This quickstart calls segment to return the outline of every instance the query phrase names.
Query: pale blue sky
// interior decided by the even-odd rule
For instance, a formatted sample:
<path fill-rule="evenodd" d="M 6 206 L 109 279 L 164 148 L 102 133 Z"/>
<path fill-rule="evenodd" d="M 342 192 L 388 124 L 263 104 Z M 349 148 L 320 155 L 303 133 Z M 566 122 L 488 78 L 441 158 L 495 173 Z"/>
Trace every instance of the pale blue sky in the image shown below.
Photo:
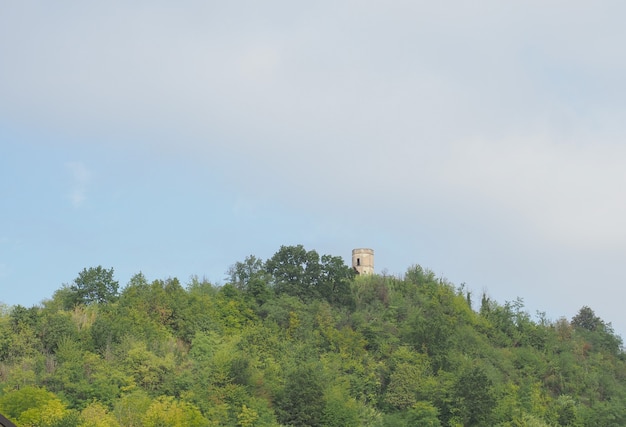
<path fill-rule="evenodd" d="M 623 2 L 532 1 L 520 2 L 323 1 L 304 6 L 295 2 L 126 2 L 113 0 L 105 3 L 24 1 L 0 4 L 0 301 L 10 304 L 36 305 L 88 266 L 113 267 L 122 286 L 140 270 L 150 279 L 198 275 L 220 284 L 229 265 L 252 253 L 266 260 L 282 245 L 296 244 L 349 259 L 352 247 L 374 247 L 377 270 L 399 275 L 416 262 L 478 294 L 485 290 L 500 303 L 522 296 L 529 312 L 546 311 L 551 318 L 571 317 L 585 304 L 622 333 L 626 330 L 623 308 L 626 246 L 626 107 Z"/>

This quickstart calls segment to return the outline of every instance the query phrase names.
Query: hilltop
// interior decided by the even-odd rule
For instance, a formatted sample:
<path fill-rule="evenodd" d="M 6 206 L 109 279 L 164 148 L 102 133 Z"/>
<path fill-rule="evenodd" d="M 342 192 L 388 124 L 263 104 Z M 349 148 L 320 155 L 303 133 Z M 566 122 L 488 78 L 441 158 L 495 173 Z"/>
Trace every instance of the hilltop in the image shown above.
<path fill-rule="evenodd" d="M 63 286 L 38 307 L 5 307 L 0 315 L 0 412 L 21 426 L 266 426 L 626 426 L 626 361 L 620 337 L 587 306 L 571 319 L 552 320 L 527 313 L 521 300 L 499 303 L 484 295 L 475 296 L 418 265 L 409 267 L 402 277 L 372 274 L 359 275 L 339 257 L 319 254 L 299 246 L 285 246 L 266 261 L 250 256 L 229 268 L 229 282 L 220 287 L 195 277 L 183 285 L 175 278 L 149 280 L 139 273 L 120 289 L 112 268 L 86 267 L 70 285 Z"/>

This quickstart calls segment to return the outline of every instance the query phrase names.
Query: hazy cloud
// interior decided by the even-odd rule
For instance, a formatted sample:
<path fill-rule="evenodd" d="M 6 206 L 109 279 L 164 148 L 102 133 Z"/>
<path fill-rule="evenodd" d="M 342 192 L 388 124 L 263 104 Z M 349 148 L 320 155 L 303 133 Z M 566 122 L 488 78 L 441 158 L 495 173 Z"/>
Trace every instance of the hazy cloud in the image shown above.
<path fill-rule="evenodd" d="M 105 132 L 108 127 L 142 133 L 161 152 L 186 150 L 209 158 L 236 158 L 238 163 L 225 172 L 236 186 L 241 167 L 274 183 L 279 193 L 296 184 L 302 197 L 336 198 L 347 178 L 367 170 L 372 176 L 372 190 L 412 211 L 422 209 L 421 203 L 413 204 L 406 194 L 447 199 L 451 205 L 471 194 L 488 204 L 508 208 L 555 239 L 607 241 L 626 240 L 626 230 L 619 221 L 625 206 L 613 195 L 625 183 L 619 165 L 626 155 L 616 144 L 624 135 L 624 111 L 617 102 L 626 92 L 622 77 L 626 64 L 617 41 L 626 33 L 615 12 L 618 2 L 570 3 L 565 10 L 560 2 L 502 6 L 498 1 L 467 7 L 460 3 L 443 6 L 419 2 L 321 4 L 304 10 L 279 2 L 245 8 L 190 1 L 174 8 L 161 3 L 150 7 L 117 3 L 96 8 L 74 5 L 57 12 L 41 7 L 11 6 L 5 15 L 2 49 L 8 61 L 2 72 L 3 90 L 15 114 L 34 114 L 56 126 Z M 75 207 L 83 204 L 90 175 L 82 163 L 69 163 L 74 182 L 70 198 Z M 17 32 L 26 20 L 42 29 L 37 32 Z M 366 192 L 351 187 L 356 204 L 367 199 Z"/>
<path fill-rule="evenodd" d="M 183 158 L 186 166 L 211 169 L 220 178 L 225 192 L 236 194 L 233 215 L 256 219 L 258 207 L 283 207 L 317 216 L 320 223 L 343 229 L 344 221 L 369 232 L 385 232 L 407 245 L 435 247 L 440 238 L 442 258 L 473 257 L 472 267 L 483 276 L 488 269 L 526 273 L 522 267 L 531 261 L 553 273 L 549 281 L 570 265 L 582 266 L 591 249 L 599 254 L 578 283 L 587 282 L 598 269 L 622 278 L 620 267 L 607 268 L 626 251 L 626 201 L 620 196 L 625 186 L 626 92 L 626 58 L 623 54 L 625 2 L 531 1 L 513 4 L 499 1 L 441 3 L 421 1 L 324 1 L 306 5 L 287 1 L 253 2 L 112 2 L 95 5 L 84 3 L 13 2 L 4 6 L 0 19 L 0 114 L 7 121 L 68 137 L 59 139 L 120 150 L 132 143 L 154 158 Z M 68 197 L 75 208 L 84 205 L 92 174 L 81 161 L 65 164 L 73 183 Z M 509 264 L 493 261 L 510 252 Z"/>
<path fill-rule="evenodd" d="M 73 206 L 77 208 L 82 206 L 86 199 L 88 186 L 91 179 L 91 174 L 87 167 L 81 162 L 67 162 L 65 165 L 71 176 L 72 181 L 71 190 L 68 197 Z"/>

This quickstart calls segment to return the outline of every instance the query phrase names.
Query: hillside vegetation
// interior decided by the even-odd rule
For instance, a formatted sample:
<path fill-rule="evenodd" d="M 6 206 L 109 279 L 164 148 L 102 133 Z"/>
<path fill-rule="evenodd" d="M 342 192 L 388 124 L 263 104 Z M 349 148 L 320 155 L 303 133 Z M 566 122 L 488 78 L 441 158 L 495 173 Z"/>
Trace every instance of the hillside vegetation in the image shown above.
<path fill-rule="evenodd" d="M 572 319 L 553 320 L 527 314 L 521 301 L 498 303 L 483 295 L 472 301 L 473 295 L 418 266 L 410 267 L 403 277 L 378 275 L 358 276 L 340 258 L 306 250 L 301 246 L 285 246 L 266 262 L 251 256 L 229 268 L 229 282 L 221 287 L 195 277 L 184 285 L 174 278 L 149 280 L 139 273 L 120 289 L 111 269 L 96 267 L 84 269 L 72 283 L 58 289 L 50 299 L 35 307 L 4 307 L 0 315 L 0 412 L 20 426 L 71 427 L 242 426 L 394 426 L 626 426 L 626 361 L 619 336 L 587 306 Z"/>

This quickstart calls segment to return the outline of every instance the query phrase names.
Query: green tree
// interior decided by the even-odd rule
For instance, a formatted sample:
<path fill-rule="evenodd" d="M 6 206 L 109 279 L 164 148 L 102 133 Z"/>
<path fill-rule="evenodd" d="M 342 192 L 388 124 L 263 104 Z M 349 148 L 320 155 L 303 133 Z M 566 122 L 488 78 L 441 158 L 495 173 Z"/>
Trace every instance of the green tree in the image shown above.
<path fill-rule="evenodd" d="M 490 425 L 491 413 L 496 404 L 496 400 L 493 391 L 493 383 L 487 376 L 483 369 L 479 367 L 473 367 L 462 372 L 458 378 L 454 387 L 454 398 L 457 417 L 463 421 L 463 425 L 468 427 L 475 426 L 479 427 Z"/>
<path fill-rule="evenodd" d="M 263 261 L 253 255 L 249 255 L 243 262 L 237 262 L 229 268 L 227 272 L 229 283 L 253 299 L 259 306 L 269 300 L 271 296 L 271 290 L 268 285 L 271 277 L 265 269 Z"/>
<path fill-rule="evenodd" d="M 578 420 L 577 405 L 573 398 L 568 395 L 562 395 L 554 402 L 553 411 L 553 418 L 556 418 L 557 425 L 565 427 L 577 427 L 581 425 Z"/>
<path fill-rule="evenodd" d="M 604 327 L 604 322 L 597 316 L 595 314 L 593 310 L 587 306 L 583 306 L 579 311 L 576 316 L 573 317 L 571 323 L 575 328 L 581 328 L 588 331 L 595 331 Z"/>
<path fill-rule="evenodd" d="M 354 301 L 351 292 L 350 285 L 355 276 L 354 270 L 346 265 L 341 257 L 328 255 L 321 256 L 321 277 L 319 282 L 320 290 L 320 295 L 330 303 L 336 305 L 354 307 Z"/>
<path fill-rule="evenodd" d="M 35 329 L 38 327 L 41 319 L 41 310 L 37 307 L 34 306 L 29 308 L 24 307 L 20 305 L 16 305 L 10 312 L 10 322 L 11 326 L 15 332 L 20 333 L 26 328 Z"/>
<path fill-rule="evenodd" d="M 308 251 L 301 245 L 295 246 L 281 246 L 280 250 L 264 264 L 266 269 L 274 278 L 274 288 L 277 293 L 285 293 L 292 296 L 297 296 L 304 300 L 309 300 L 319 296 L 317 286 L 321 272 L 320 259 L 318 254 L 315 250 Z"/>
<path fill-rule="evenodd" d="M 120 427 L 120 425 L 116 418 L 111 414 L 105 406 L 98 402 L 95 401 L 91 403 L 81 411 L 80 421 L 79 427 Z"/>
<path fill-rule="evenodd" d="M 168 354 L 163 357 L 160 357 L 147 349 L 145 341 L 132 344 L 126 356 L 125 361 L 128 367 L 128 371 L 132 374 L 134 381 L 146 390 L 156 392 L 162 388 L 166 378 L 170 376 L 174 369 L 175 362 L 172 354 Z"/>
<path fill-rule="evenodd" d="M 344 264 L 342 258 L 328 255 L 324 255 L 320 258 L 319 254 L 314 250 L 307 251 L 301 244 L 296 246 L 282 246 L 278 252 L 266 262 L 265 269 L 273 278 L 275 292 L 298 297 L 305 301 L 309 301 L 318 298 L 323 298 L 332 304 L 348 305 L 352 307 L 353 303 L 350 288 L 351 281 L 354 277 L 354 272 Z"/>
<path fill-rule="evenodd" d="M 252 255 L 246 257 L 243 262 L 237 262 L 229 268 L 227 273 L 229 282 L 231 284 L 241 291 L 247 291 L 250 281 L 257 276 L 264 274 L 264 264 L 262 260 Z"/>
<path fill-rule="evenodd" d="M 389 378 L 389 384 L 386 391 L 385 398 L 385 402 L 389 405 L 394 408 L 403 410 L 411 407 L 421 400 L 427 397 L 431 389 L 435 387 L 434 379 L 430 375 L 431 370 L 428 358 L 426 355 L 416 353 L 411 351 L 405 347 L 400 347 L 400 349 L 393 354 L 391 362 L 393 366 L 393 371 Z"/>
<path fill-rule="evenodd" d="M 441 423 L 438 417 L 438 409 L 429 402 L 420 401 L 414 404 L 409 411 L 407 419 L 408 425 L 424 427 L 441 427 Z"/>
<path fill-rule="evenodd" d="M 114 301 L 118 295 L 118 291 L 119 283 L 113 279 L 114 272 L 113 268 L 105 269 L 101 266 L 82 269 L 82 270 L 69 288 L 70 292 L 67 295 L 68 301 L 65 303 L 71 308 L 80 304 L 102 304 Z"/>
<path fill-rule="evenodd" d="M 597 349 L 602 349 L 614 355 L 619 355 L 623 343 L 621 337 L 615 335 L 611 323 L 606 323 L 593 312 L 593 310 L 586 306 L 580 309 L 578 314 L 572 318 L 571 325 L 589 342 Z"/>
<path fill-rule="evenodd" d="M 0 412 L 9 418 L 15 420 L 16 424 L 22 427 L 31 427 L 39 426 L 46 427 L 54 423 L 68 414 L 67 408 L 55 394 L 42 388 L 28 386 L 20 389 L 11 391 L 0 397 Z"/>
<path fill-rule="evenodd" d="M 128 427 L 143 427 L 143 418 L 153 401 L 145 391 L 139 389 L 124 395 L 115 402 L 114 413 L 121 426 Z"/>
<path fill-rule="evenodd" d="M 203 427 L 207 425 L 208 421 L 202 415 L 198 408 L 191 404 L 186 402 L 177 400 L 169 396 L 161 396 L 154 401 L 147 410 L 143 418 L 143 427 Z"/>
<path fill-rule="evenodd" d="M 284 424 L 296 427 L 315 427 L 322 426 L 322 417 L 325 407 L 324 390 L 321 376 L 319 366 L 313 366 L 311 363 L 300 365 L 287 374 L 285 386 L 282 392 L 277 398 L 277 404 L 279 412 L 279 421 Z"/>
<path fill-rule="evenodd" d="M 361 425 L 359 417 L 359 406 L 356 400 L 349 396 L 348 390 L 340 385 L 336 385 L 329 388 L 325 398 L 326 404 L 323 412 L 322 425 L 326 427 L 357 427 Z"/>
<path fill-rule="evenodd" d="M 4 322 L 5 329 L 2 334 L 5 341 L 5 345 L 3 358 L 16 361 L 24 358 L 35 357 L 41 348 L 40 335 L 39 330 L 41 318 L 41 310 L 37 307 L 26 308 L 17 304 L 11 311 L 8 322 Z"/>
<path fill-rule="evenodd" d="M 71 314 L 67 312 L 51 312 L 48 310 L 44 310 L 39 331 L 44 350 L 47 352 L 55 352 L 60 342 L 64 339 L 78 340 L 78 330 L 75 323 L 71 320 Z"/>

